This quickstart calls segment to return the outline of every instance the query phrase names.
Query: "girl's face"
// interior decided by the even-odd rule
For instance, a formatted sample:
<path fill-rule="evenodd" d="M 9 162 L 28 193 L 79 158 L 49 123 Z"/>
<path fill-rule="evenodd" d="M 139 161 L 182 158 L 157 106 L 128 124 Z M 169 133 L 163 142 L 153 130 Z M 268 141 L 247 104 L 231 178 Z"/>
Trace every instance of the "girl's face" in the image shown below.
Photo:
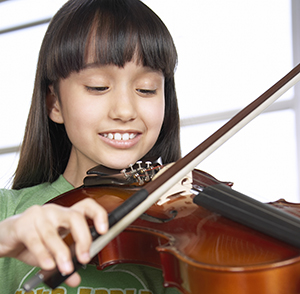
<path fill-rule="evenodd" d="M 68 165 L 66 171 L 80 172 L 85 174 L 87 170 L 99 164 L 112 168 L 119 169 L 126 168 L 129 164 L 134 163 L 148 152 L 155 143 L 160 132 L 164 117 L 164 77 L 162 73 L 140 65 L 132 61 L 125 64 L 124 69 L 113 65 L 100 66 L 95 64 L 90 64 L 84 69 L 77 73 L 72 73 L 68 78 L 61 80 L 59 85 L 60 101 L 56 97 L 52 99 L 49 115 L 52 120 L 58 123 L 64 123 L 69 138 L 73 145 Z"/>

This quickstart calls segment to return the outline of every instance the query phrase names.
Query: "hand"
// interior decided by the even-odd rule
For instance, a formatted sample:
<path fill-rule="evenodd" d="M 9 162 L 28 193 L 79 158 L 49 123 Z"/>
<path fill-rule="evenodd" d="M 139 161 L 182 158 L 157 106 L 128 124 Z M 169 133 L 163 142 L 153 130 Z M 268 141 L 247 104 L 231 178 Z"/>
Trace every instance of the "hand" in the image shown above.
<path fill-rule="evenodd" d="M 26 210 L 24 213 L 10 217 L 0 223 L 0 257 L 11 257 L 16 258 L 32 266 L 38 266 L 46 270 L 54 269 L 56 265 L 63 274 L 69 274 L 74 270 L 69 248 L 65 243 L 59 233 L 62 229 L 70 231 L 75 242 L 75 250 L 78 261 L 83 264 L 88 263 L 90 259 L 89 250 L 92 240 L 86 218 L 93 219 L 95 228 L 99 234 L 103 234 L 107 232 L 108 226 L 108 220 L 106 210 L 95 201 L 91 199 L 85 199 L 68 208 L 53 204 L 46 204 L 43 206 L 33 206 Z M 70 286 L 77 286 L 80 282 L 79 274 L 75 273 L 65 281 Z"/>

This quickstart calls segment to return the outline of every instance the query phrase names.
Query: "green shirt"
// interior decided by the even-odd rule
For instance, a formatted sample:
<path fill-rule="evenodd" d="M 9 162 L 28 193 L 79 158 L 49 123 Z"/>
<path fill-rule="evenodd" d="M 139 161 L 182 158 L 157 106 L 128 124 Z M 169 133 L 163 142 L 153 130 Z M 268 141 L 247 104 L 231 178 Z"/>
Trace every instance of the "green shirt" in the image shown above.
<path fill-rule="evenodd" d="M 174 294 L 180 292 L 174 288 L 163 288 L 163 281 L 162 272 L 155 268 L 140 265 L 128 264 L 119 264 L 108 267 L 103 270 L 97 270 L 95 266 L 87 264 L 86 268 L 79 270 L 82 281 L 80 285 L 76 288 L 71 288 L 64 284 L 53 290 L 49 289 L 43 284 L 39 285 L 35 290 L 28 293 L 33 294 L 137 294 Z M 47 183 L 42 184 L 32 187 L 19 190 L 12 190 L 4 189 L 0 190 L 0 221 L 11 216 L 22 212 L 34 204 L 42 205 L 56 196 L 73 189 L 73 186 L 65 180 L 61 175 L 58 180 L 51 184 Z M 24 281 L 35 274 L 39 269 L 32 267 L 12 258 L 0 258 L 0 294 L 23 294 L 26 292 L 22 288 Z"/>

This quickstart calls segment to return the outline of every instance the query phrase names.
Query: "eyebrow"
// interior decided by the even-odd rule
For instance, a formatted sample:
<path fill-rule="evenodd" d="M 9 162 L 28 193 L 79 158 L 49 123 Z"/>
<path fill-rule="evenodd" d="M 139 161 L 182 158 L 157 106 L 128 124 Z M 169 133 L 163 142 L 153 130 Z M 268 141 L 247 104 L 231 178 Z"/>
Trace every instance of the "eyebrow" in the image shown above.
<path fill-rule="evenodd" d="M 93 63 L 88 63 L 84 65 L 82 69 L 91 69 L 99 67 L 103 67 L 111 65 L 118 66 L 118 65 L 112 63 L 110 64 L 102 64 L 98 62 L 91 62 Z M 147 68 L 147 72 L 162 73 L 163 73 L 162 70 L 158 69 L 154 69 L 148 66 L 143 66 L 146 70 Z M 124 66 L 120 66 L 118 67 L 123 68 Z M 127 63 L 123 64 L 125 65 Z"/>
<path fill-rule="evenodd" d="M 83 66 L 83 69 L 93 68 L 101 66 L 106 66 L 98 62 L 94 62 L 92 63 L 88 63 Z"/>

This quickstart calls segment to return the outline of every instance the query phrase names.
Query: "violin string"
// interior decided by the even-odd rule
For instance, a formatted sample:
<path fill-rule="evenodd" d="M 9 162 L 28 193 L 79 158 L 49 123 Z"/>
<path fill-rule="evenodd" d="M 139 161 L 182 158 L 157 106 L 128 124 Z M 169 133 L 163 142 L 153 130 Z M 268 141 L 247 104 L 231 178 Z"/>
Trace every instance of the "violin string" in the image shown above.
<path fill-rule="evenodd" d="M 281 214 L 277 214 L 275 210 L 271 212 L 274 217 L 292 223 L 300 228 L 300 218 L 292 216 L 292 215 L 287 213 Z M 248 205 L 262 210 L 270 206 L 270 204 L 266 204 L 252 198 L 243 194 L 246 197 L 243 199 L 239 199 L 237 200 L 243 202 Z M 216 184 L 214 185 L 209 186 L 210 188 L 211 189 L 218 193 L 224 193 L 224 191 L 220 189 L 220 185 L 227 185 L 221 182 L 219 184 L 216 179 Z M 203 187 L 207 185 L 205 182 L 198 179 L 193 179 L 194 182 Z M 226 193 L 228 200 L 231 199 L 237 199 L 237 197 L 230 193 Z M 206 179 L 211 180 L 213 179 L 211 177 L 207 175 L 203 175 Z M 280 210 L 276 208 L 276 210 Z M 291 218 L 288 217 L 291 216 Z"/>
<path fill-rule="evenodd" d="M 207 209 L 215 212 L 230 219 L 266 234 L 296 247 L 300 248 L 300 242 L 299 238 L 300 232 L 300 218 L 271 205 L 261 202 L 236 191 L 228 186 L 220 182 L 207 186 L 204 180 L 195 179 L 194 182 L 201 186 L 199 190 L 195 187 L 199 193 L 195 195 L 193 201 L 197 204 Z M 204 177 L 208 177 L 205 174 Z"/>

